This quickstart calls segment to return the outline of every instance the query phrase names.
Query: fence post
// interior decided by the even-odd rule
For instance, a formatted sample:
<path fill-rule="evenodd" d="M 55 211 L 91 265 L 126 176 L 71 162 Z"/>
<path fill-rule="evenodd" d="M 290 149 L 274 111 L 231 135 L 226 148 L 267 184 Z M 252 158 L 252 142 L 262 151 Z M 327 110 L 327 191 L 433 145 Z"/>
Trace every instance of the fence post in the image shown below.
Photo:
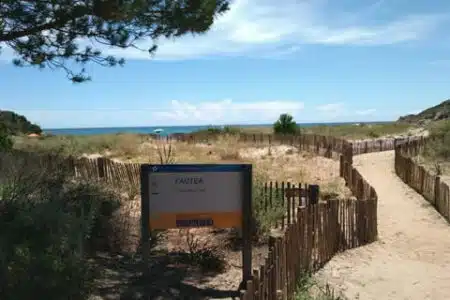
<path fill-rule="evenodd" d="M 357 194 L 357 199 L 360 200 L 366 200 L 365 193 L 364 182 L 362 177 L 358 176 L 358 180 Z"/>
<path fill-rule="evenodd" d="M 309 185 L 309 189 L 308 189 L 310 201 L 310 204 L 315 205 L 313 204 L 318 204 L 319 198 L 319 185 Z"/>
<path fill-rule="evenodd" d="M 340 166 L 339 170 L 340 174 L 339 172 L 340 175 L 338 176 L 343 177 L 344 177 L 344 156 L 342 155 L 340 155 Z"/>
<path fill-rule="evenodd" d="M 440 213 L 441 213 L 439 205 L 440 187 L 440 176 L 436 176 L 434 186 L 434 205 L 438 211 Z"/>
<path fill-rule="evenodd" d="M 105 169 L 105 159 L 103 157 L 99 157 L 97 158 L 97 162 L 98 172 L 99 178 L 104 178 L 106 174 Z"/>
<path fill-rule="evenodd" d="M 349 171 L 349 165 L 347 161 L 344 161 L 343 174 L 344 179 L 345 183 L 345 186 L 348 187 L 350 186 L 350 177 L 351 179 L 350 175 L 351 175 Z"/>
<path fill-rule="evenodd" d="M 406 176 L 406 183 L 409 185 L 411 185 L 412 177 L 412 170 L 413 162 L 411 158 L 409 156 L 406 161 L 407 163 L 406 171 L 407 169 Z"/>
<path fill-rule="evenodd" d="M 328 143 L 327 146 L 327 153 L 325 157 L 330 158 L 331 160 L 332 156 L 332 144 L 328 142 L 326 143 Z"/>
<path fill-rule="evenodd" d="M 353 143 L 349 143 L 349 164 L 352 165 L 353 165 Z"/>
<path fill-rule="evenodd" d="M 277 288 L 277 283 L 279 283 L 276 276 L 279 269 L 279 260 L 277 256 L 277 255 L 276 238 L 270 235 L 269 240 L 269 253 L 272 252 L 272 255 L 269 255 L 269 260 L 272 265 L 272 272 L 269 273 L 269 279 L 268 277 L 269 283 L 269 299 L 274 297 L 275 292 Z"/>
<path fill-rule="evenodd" d="M 291 187 L 291 183 L 289 181 L 287 184 L 287 190 L 290 192 L 285 193 L 287 203 L 286 207 L 287 211 L 287 225 L 288 227 L 291 223 L 291 199 L 293 192 L 295 188 L 295 185 Z"/>
<path fill-rule="evenodd" d="M 424 191 L 425 177 L 425 170 L 423 166 L 421 166 L 419 167 L 420 177 L 420 192 L 422 195 Z"/>

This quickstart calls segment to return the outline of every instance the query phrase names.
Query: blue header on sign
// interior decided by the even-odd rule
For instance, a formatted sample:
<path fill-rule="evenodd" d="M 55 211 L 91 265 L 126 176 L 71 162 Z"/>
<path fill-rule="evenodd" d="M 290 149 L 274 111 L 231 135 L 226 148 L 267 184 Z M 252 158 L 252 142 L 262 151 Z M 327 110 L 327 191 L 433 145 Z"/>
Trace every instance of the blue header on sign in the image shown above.
<path fill-rule="evenodd" d="M 153 165 L 149 164 L 143 166 L 148 172 L 157 173 L 174 173 L 197 172 L 241 172 L 249 170 L 252 166 L 249 164 L 169 164 L 165 165 L 157 164 Z"/>

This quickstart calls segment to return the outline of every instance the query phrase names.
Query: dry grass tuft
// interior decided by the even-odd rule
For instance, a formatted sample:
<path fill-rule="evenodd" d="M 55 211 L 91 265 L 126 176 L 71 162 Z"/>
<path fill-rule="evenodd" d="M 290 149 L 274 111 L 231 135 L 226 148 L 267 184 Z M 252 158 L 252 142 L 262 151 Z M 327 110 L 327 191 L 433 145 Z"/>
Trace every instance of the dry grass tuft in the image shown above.
<path fill-rule="evenodd" d="M 435 126 L 430 128 L 430 137 L 431 139 L 427 144 L 423 152 L 413 159 L 419 164 L 422 165 L 430 172 L 434 175 L 440 176 L 443 181 L 450 184 L 450 121 L 441 121 L 433 125 Z"/>

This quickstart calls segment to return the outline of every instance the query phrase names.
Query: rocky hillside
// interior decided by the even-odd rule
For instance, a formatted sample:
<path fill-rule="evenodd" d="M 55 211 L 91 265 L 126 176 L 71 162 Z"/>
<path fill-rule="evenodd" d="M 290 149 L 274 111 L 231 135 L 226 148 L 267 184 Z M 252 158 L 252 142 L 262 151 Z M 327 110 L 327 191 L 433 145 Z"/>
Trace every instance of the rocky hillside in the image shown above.
<path fill-rule="evenodd" d="M 28 134 L 32 133 L 39 134 L 43 131 L 38 125 L 32 123 L 23 116 L 11 111 L 6 111 L 0 110 L 0 130 L 4 131 L 7 134 L 11 134 L 15 135 L 20 134 Z"/>
<path fill-rule="evenodd" d="M 406 115 L 399 118 L 398 122 L 403 122 L 420 124 L 424 124 L 428 123 L 432 121 L 446 120 L 450 120 L 450 99 L 437 105 L 427 109 L 417 114 Z"/>

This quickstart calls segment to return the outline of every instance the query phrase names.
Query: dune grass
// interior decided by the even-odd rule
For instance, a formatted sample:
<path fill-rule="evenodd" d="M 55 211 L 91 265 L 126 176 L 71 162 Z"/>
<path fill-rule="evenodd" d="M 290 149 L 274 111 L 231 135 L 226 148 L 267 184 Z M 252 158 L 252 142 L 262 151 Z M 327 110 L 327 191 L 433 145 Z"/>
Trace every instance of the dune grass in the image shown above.
<path fill-rule="evenodd" d="M 450 183 L 450 120 L 443 120 L 441 121 L 432 123 L 428 127 L 431 140 L 427 144 L 423 152 L 418 155 L 414 158 L 416 162 L 422 165 L 433 174 L 443 176 L 442 179 Z"/>
<path fill-rule="evenodd" d="M 306 133 L 330 136 L 341 137 L 349 139 L 358 139 L 375 138 L 406 133 L 410 129 L 417 127 L 411 124 L 396 122 L 384 122 L 382 123 L 358 123 L 335 125 L 324 125 L 306 126 L 298 125 L 302 133 Z M 273 134 L 273 126 L 247 126 L 243 127 L 233 126 L 227 126 L 222 129 L 213 127 L 208 129 L 197 132 L 198 133 L 219 133 L 236 134 L 240 133 L 255 134 Z"/>
<path fill-rule="evenodd" d="M 267 181 L 286 181 L 294 183 L 301 183 L 320 184 L 324 193 L 333 192 L 337 190 L 339 195 L 347 195 L 347 191 L 339 177 L 339 167 L 337 162 L 305 152 L 301 152 L 297 148 L 285 145 L 255 145 L 239 142 L 238 137 L 232 134 L 219 136 L 213 143 L 198 143 L 194 144 L 174 141 L 169 144 L 152 139 L 148 136 L 132 134 L 116 134 L 114 135 L 73 136 L 52 136 L 39 138 L 17 137 L 15 143 L 15 148 L 30 151 L 58 151 L 64 155 L 83 156 L 94 158 L 100 156 L 108 157 L 119 161 L 141 163 L 167 163 L 167 153 L 171 152 L 170 163 L 251 163 L 254 167 L 254 173 Z"/>
<path fill-rule="evenodd" d="M 139 151 L 136 147 L 142 143 L 147 138 L 145 135 L 133 134 L 105 134 L 103 135 L 61 135 L 36 137 L 18 136 L 14 138 L 14 147 L 17 149 L 29 151 L 45 151 L 52 152 L 56 151 L 68 155 L 80 156 L 86 153 L 94 153 L 107 154 L 111 152 L 119 155 L 132 158 Z"/>
<path fill-rule="evenodd" d="M 410 124 L 400 123 L 393 122 L 391 123 L 378 123 L 374 124 L 370 123 L 368 124 L 362 123 L 354 124 L 334 125 L 336 126 L 321 125 L 308 128 L 304 128 L 304 133 L 310 133 L 340 137 L 351 139 L 377 138 L 385 136 L 400 134 L 407 132 L 410 129 L 414 127 Z"/>
<path fill-rule="evenodd" d="M 402 134 L 415 127 L 413 125 L 404 123 L 391 122 L 389 123 L 367 123 L 369 124 L 362 123 L 335 125 L 319 125 L 308 127 L 300 127 L 302 133 L 307 133 L 330 136 L 347 138 L 348 139 L 354 139 L 377 138 L 391 135 Z M 273 133 L 273 129 L 269 126 L 265 127 L 244 127 L 240 128 L 241 131 L 247 133 L 264 133 L 266 134 Z"/>
<path fill-rule="evenodd" d="M 68 155 L 74 155 L 78 156 L 87 153 L 96 153 L 124 157 L 130 159 L 138 155 L 141 150 L 139 147 L 149 139 L 149 135 L 141 134 L 117 133 L 119 134 L 87 135 L 63 135 L 34 137 L 18 136 L 14 137 L 14 148 L 30 151 L 58 151 Z M 393 122 L 391 123 L 364 124 L 320 125 L 300 128 L 302 133 L 308 133 L 354 139 L 374 138 L 405 133 L 414 126 L 410 124 Z M 269 134 L 273 133 L 273 128 L 269 126 L 241 127 L 229 126 L 224 128 L 212 128 L 194 133 L 196 134 L 209 133 L 215 134 L 222 133 L 226 135 L 226 138 L 242 133 L 258 134 L 259 133 Z"/>
<path fill-rule="evenodd" d="M 294 300 L 345 300 L 344 296 L 339 293 L 335 292 L 328 284 L 322 284 L 317 281 L 312 275 L 304 275 L 300 277 L 297 283 L 296 290 L 294 296 Z"/>

